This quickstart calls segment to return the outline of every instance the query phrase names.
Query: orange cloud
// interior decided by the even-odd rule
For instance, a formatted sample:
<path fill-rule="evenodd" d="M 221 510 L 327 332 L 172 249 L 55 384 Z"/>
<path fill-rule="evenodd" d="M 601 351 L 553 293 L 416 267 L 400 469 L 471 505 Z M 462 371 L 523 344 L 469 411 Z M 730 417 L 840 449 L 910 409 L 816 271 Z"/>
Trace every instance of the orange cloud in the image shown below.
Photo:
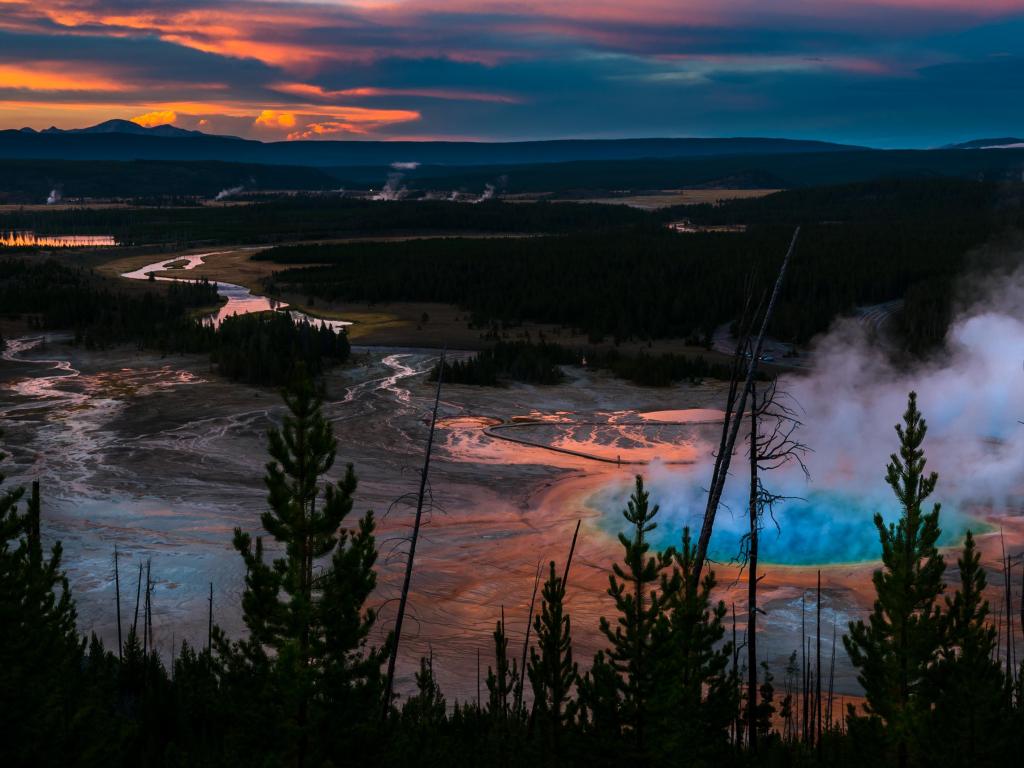
<path fill-rule="evenodd" d="M 5 88 L 34 91 L 99 91 L 110 92 L 123 90 L 123 86 L 113 79 L 78 71 L 70 71 L 67 66 L 46 62 L 33 62 L 31 67 L 14 64 L 0 64 L 0 88 Z"/>
<path fill-rule="evenodd" d="M 136 123 L 144 127 L 152 127 L 167 124 L 173 124 L 178 118 L 177 112 L 170 110 L 163 110 L 150 112 L 131 118 L 131 121 Z"/>
<path fill-rule="evenodd" d="M 272 110 L 264 110 L 255 118 L 254 125 L 272 128 L 293 128 L 296 124 L 296 119 L 294 114 L 289 112 L 283 112 Z"/>
<path fill-rule="evenodd" d="M 313 138 L 324 135 L 343 133 L 362 135 L 369 133 L 367 129 L 351 122 L 331 121 L 324 122 L 314 122 L 307 125 L 305 130 L 289 133 L 287 137 L 290 140 L 299 140 Z"/>
<path fill-rule="evenodd" d="M 511 104 L 522 103 L 522 99 L 508 95 L 457 89 L 433 88 L 399 88 L 359 87 L 340 90 L 326 90 L 320 86 L 303 83 L 281 83 L 269 86 L 276 91 L 309 98 L 330 99 L 352 97 L 416 97 L 442 100 L 490 102 Z"/>

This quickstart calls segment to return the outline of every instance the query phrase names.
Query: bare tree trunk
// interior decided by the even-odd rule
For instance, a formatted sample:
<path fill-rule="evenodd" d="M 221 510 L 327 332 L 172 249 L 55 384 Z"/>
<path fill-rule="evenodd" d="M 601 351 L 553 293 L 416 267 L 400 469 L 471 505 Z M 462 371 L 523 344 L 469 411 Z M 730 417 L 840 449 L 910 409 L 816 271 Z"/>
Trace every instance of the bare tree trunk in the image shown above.
<path fill-rule="evenodd" d="M 144 633 L 143 646 L 144 656 L 148 654 L 149 650 L 149 634 L 150 618 L 149 614 L 150 606 L 150 589 L 151 567 L 151 560 L 147 560 L 146 569 L 146 587 L 144 605 Z"/>
<path fill-rule="evenodd" d="M 834 678 L 836 655 L 836 625 L 834 616 L 833 625 L 832 648 L 829 678 L 827 703 L 826 710 L 826 729 L 831 732 L 833 725 L 833 706 Z"/>
<path fill-rule="evenodd" d="M 132 629 L 133 634 L 135 634 L 137 639 L 137 630 L 138 616 L 140 604 L 143 572 L 143 565 L 140 560 L 139 567 L 139 572 L 137 586 L 137 595 L 134 615 Z"/>
<path fill-rule="evenodd" d="M 694 561 L 691 584 L 698 584 L 706 557 L 717 511 L 723 491 L 749 391 L 756 374 L 766 332 L 778 298 L 788 265 L 795 250 L 800 228 L 796 227 L 788 250 L 784 258 L 769 301 L 765 311 L 756 341 L 750 348 L 750 358 L 743 387 L 735 390 L 738 394 L 738 401 L 728 409 L 723 427 L 723 441 L 714 470 Z"/>
<path fill-rule="evenodd" d="M 395 625 L 387 672 L 383 716 L 387 720 L 392 702 L 395 667 L 400 643 L 402 628 L 410 587 L 416 548 L 421 524 L 423 507 L 442 385 L 446 352 L 442 351 L 438 367 L 438 377 L 435 398 L 418 496 L 417 506 L 404 578 Z"/>
<path fill-rule="evenodd" d="M 122 626 L 120 592 L 119 574 L 118 551 L 116 543 L 115 546 L 114 556 L 115 578 L 115 593 L 117 620 L 118 644 L 118 655 L 119 661 L 123 661 L 123 649 Z"/>
<path fill-rule="evenodd" d="M 806 646 L 806 592 L 802 595 L 801 602 L 801 653 L 802 681 L 801 685 L 802 691 L 802 719 L 801 728 L 802 740 L 805 744 L 808 739 L 808 724 L 809 706 L 807 696 L 809 688 Z"/>
<path fill-rule="evenodd" d="M 526 675 L 526 667 L 533 612 L 535 605 L 535 600 L 539 584 L 541 569 L 540 561 L 538 561 L 537 566 L 534 585 L 528 613 L 525 632 L 520 670 L 520 678 L 518 682 L 515 700 L 515 710 L 517 717 L 522 708 L 523 702 L 524 682 Z"/>
<path fill-rule="evenodd" d="M 212 638 L 213 616 L 213 585 L 210 581 L 209 590 L 208 633 L 207 648 L 208 653 L 212 654 Z"/>
<path fill-rule="evenodd" d="M 751 382 L 750 439 L 749 537 L 748 548 L 748 626 L 747 635 L 748 657 L 748 690 L 747 715 L 748 745 L 751 752 L 757 754 L 757 722 L 756 713 L 758 693 L 757 686 L 757 582 L 759 521 L 758 516 L 758 424 L 756 384 Z"/>
<path fill-rule="evenodd" d="M 815 680 L 816 684 L 815 707 L 815 742 L 817 746 L 819 765 L 821 761 L 821 714 L 822 692 L 821 663 L 821 575 L 820 568 L 817 573 L 817 597 L 816 610 L 817 614 L 816 631 L 816 663 Z"/>

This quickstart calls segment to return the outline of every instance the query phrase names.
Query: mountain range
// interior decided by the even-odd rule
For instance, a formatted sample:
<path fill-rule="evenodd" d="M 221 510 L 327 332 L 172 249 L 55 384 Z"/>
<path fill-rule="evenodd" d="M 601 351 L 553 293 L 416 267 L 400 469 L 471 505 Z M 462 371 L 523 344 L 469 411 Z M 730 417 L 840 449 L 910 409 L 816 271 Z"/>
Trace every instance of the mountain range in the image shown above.
<path fill-rule="evenodd" d="M 818 141 L 751 137 L 709 138 L 581 139 L 512 142 L 406 141 L 297 141 L 263 142 L 191 131 L 168 125 L 145 127 L 123 120 L 112 120 L 86 128 L 65 130 L 54 128 L 37 131 L 30 129 L 0 131 L 0 158 L 88 160 L 215 160 L 233 162 L 319 166 L 385 166 L 392 163 L 450 165 L 458 166 L 656 158 L 706 157 L 725 155 L 770 155 L 862 150 L 857 146 Z"/>

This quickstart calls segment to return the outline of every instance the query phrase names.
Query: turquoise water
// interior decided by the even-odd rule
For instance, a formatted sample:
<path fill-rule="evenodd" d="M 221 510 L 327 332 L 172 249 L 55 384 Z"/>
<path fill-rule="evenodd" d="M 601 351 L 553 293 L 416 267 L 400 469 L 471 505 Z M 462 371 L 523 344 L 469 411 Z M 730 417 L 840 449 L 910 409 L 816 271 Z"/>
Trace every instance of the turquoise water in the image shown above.
<path fill-rule="evenodd" d="M 766 517 L 760 540 L 760 560 L 765 563 L 801 566 L 869 562 L 878 559 L 880 551 L 877 530 L 873 523 L 873 515 L 879 511 L 887 522 L 895 522 L 900 514 L 896 501 L 885 499 L 883 490 L 877 500 L 841 492 L 816 490 L 803 492 L 804 499 L 777 503 L 773 520 Z M 689 485 L 668 491 L 653 484 L 649 488 L 652 503 L 659 503 L 661 508 L 656 520 L 658 526 L 650 535 L 652 544 L 660 549 L 679 544 L 684 526 L 689 525 L 695 539 L 701 523 L 706 495 L 699 485 Z M 716 562 L 728 562 L 736 559 L 740 551 L 741 540 L 748 527 L 746 505 L 738 498 L 729 500 L 718 512 L 709 555 Z M 588 499 L 588 505 L 601 511 L 600 526 L 613 536 L 625 529 L 622 513 L 633 486 L 624 484 L 600 490 Z M 990 529 L 986 523 L 968 516 L 952 505 L 944 504 L 940 515 L 941 536 L 940 546 L 957 546 L 969 528 L 977 534 Z"/>

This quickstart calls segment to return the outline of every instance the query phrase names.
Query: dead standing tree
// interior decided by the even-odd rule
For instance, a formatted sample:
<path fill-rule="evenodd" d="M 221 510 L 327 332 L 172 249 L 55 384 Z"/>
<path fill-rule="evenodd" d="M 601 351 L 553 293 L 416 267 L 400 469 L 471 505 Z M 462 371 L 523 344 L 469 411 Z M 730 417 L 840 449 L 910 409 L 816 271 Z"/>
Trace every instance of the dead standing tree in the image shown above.
<path fill-rule="evenodd" d="M 757 752 L 757 700 L 758 692 L 757 669 L 757 615 L 760 610 L 757 601 L 757 585 L 763 577 L 758 574 L 759 540 L 766 512 L 774 520 L 772 513 L 775 504 L 788 498 L 769 491 L 762 482 L 762 472 L 776 470 L 793 463 L 797 464 L 807 478 L 809 474 L 803 458 L 809 448 L 794 436 L 801 425 L 795 404 L 788 394 L 778 391 L 777 380 L 763 386 L 759 400 L 756 382 L 750 383 L 750 423 L 749 446 L 750 481 L 749 498 L 749 530 L 742 543 L 741 560 L 747 569 L 748 591 L 748 623 L 747 627 L 748 679 L 747 719 L 748 746 L 753 753 Z"/>
<path fill-rule="evenodd" d="M 393 698 L 394 675 L 402 628 L 410 587 L 415 554 L 422 519 L 427 482 L 445 365 L 446 352 L 442 351 L 438 367 L 437 385 L 423 467 L 421 474 L 417 503 L 402 589 L 393 633 L 387 671 L 384 702 L 384 720 L 389 716 Z"/>
<path fill-rule="evenodd" d="M 726 407 L 719 450 L 716 457 L 700 534 L 689 583 L 697 586 L 705 562 L 717 512 L 723 492 L 736 442 L 746 408 L 747 398 L 755 379 L 767 329 L 777 302 L 789 263 L 795 250 L 800 231 L 797 226 L 782 264 L 771 295 L 763 315 L 757 337 L 751 337 L 748 331 L 742 333 L 735 353 L 732 376 Z M 740 383 L 741 363 L 745 352 L 749 355 L 742 387 Z"/>

